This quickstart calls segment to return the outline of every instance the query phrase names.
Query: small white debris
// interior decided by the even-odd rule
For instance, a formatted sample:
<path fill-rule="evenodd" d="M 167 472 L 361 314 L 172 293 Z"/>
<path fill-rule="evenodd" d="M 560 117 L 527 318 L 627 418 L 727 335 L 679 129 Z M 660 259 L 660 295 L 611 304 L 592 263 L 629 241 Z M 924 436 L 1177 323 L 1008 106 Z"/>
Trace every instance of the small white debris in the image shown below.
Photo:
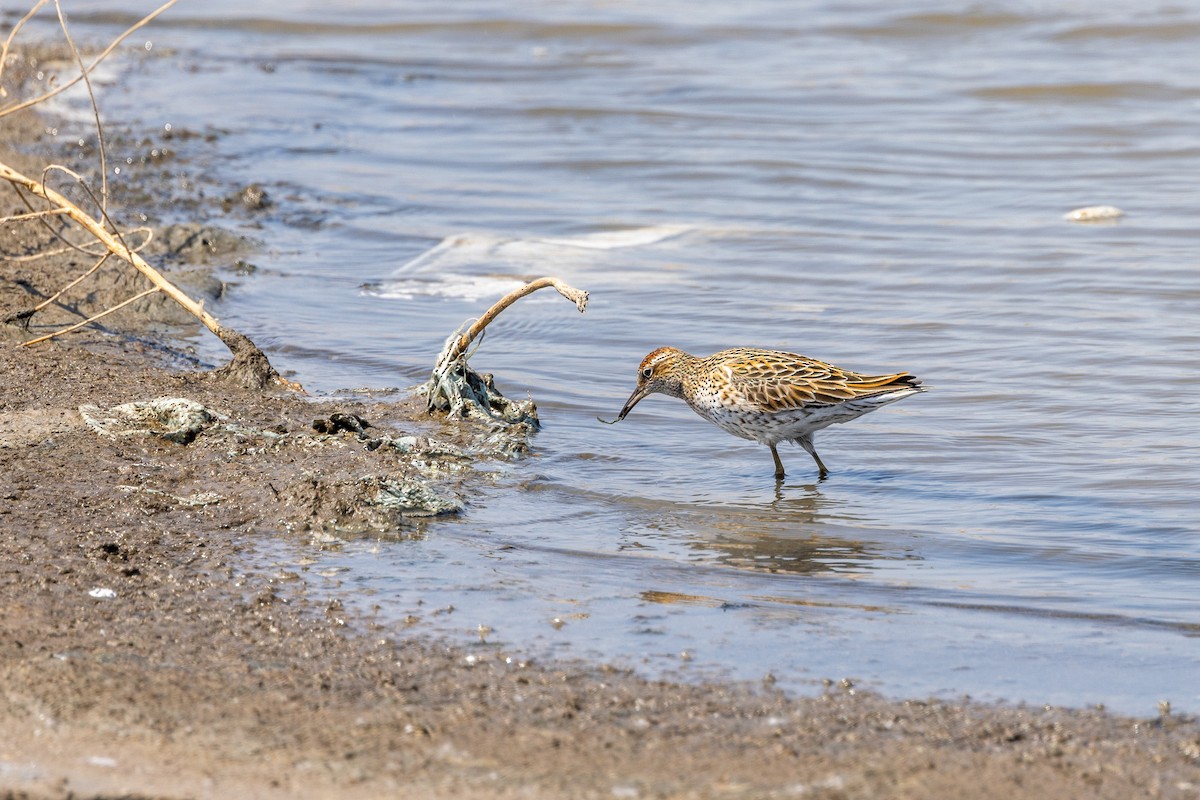
<path fill-rule="evenodd" d="M 110 588 L 105 588 L 99 587 L 91 589 L 88 593 L 90 597 L 101 599 L 110 599 L 116 597 L 116 592 Z"/>
<path fill-rule="evenodd" d="M 787 788 L 787 794 L 797 795 L 820 794 L 824 795 L 828 789 L 834 792 L 840 792 L 844 787 L 846 782 L 844 778 L 840 775 L 835 774 L 821 780 L 808 784 L 795 784 Z"/>
<path fill-rule="evenodd" d="M 1075 222 L 1111 221 L 1123 216 L 1124 212 L 1119 208 L 1109 205 L 1101 205 L 1079 208 L 1071 211 L 1064 215 L 1064 219 Z"/>
<path fill-rule="evenodd" d="M 94 755 L 88 758 L 87 762 L 92 765 L 101 767 L 114 768 L 118 766 L 117 760 L 111 757 Z"/>

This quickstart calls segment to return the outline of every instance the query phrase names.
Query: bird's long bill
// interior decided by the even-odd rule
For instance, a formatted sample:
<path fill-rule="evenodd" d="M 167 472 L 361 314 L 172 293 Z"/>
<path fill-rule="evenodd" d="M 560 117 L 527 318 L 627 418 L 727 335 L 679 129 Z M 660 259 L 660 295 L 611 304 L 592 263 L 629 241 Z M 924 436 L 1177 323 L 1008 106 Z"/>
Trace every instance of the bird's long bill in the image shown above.
<path fill-rule="evenodd" d="M 624 405 L 617 417 L 611 421 L 606 421 L 597 417 L 598 420 L 606 424 L 615 424 L 620 421 L 622 421 L 638 402 L 646 397 L 648 393 L 642 387 L 638 387 L 631 395 Z"/>

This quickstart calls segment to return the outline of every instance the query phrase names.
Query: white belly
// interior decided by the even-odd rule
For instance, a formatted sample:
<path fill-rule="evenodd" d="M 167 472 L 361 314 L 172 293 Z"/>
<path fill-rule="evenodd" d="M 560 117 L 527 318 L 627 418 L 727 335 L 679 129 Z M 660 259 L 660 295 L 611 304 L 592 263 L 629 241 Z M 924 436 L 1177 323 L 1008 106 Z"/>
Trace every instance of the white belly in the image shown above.
<path fill-rule="evenodd" d="M 689 404 L 698 414 L 733 435 L 765 444 L 774 445 L 780 442 L 805 437 L 830 425 L 850 421 L 882 406 L 916 393 L 919 389 L 905 388 L 897 391 L 830 404 L 814 404 L 806 407 L 772 412 L 762 411 L 743 406 L 722 404 L 714 397 L 699 396 Z"/>

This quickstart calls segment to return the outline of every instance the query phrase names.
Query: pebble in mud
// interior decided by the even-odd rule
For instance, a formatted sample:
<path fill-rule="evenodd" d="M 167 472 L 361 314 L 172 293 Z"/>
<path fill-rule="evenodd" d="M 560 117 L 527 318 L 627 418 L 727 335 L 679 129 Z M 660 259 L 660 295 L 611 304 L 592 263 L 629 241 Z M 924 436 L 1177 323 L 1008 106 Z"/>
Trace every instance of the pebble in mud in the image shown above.
<path fill-rule="evenodd" d="M 237 206 L 250 211 L 262 211 L 273 205 L 273 201 L 267 191 L 260 185 L 252 182 L 237 193 L 225 198 L 222 202 L 223 208 L 227 213 Z"/>

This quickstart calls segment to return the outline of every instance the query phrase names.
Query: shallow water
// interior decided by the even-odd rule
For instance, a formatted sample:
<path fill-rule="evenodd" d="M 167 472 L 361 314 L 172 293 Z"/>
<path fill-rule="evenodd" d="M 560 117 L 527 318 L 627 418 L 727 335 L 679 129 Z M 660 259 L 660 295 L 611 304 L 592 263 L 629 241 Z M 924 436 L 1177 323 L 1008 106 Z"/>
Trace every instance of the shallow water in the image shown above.
<path fill-rule="evenodd" d="M 411 541 L 350 540 L 313 567 L 391 620 L 418 615 L 426 626 L 470 643 L 484 624 L 490 642 L 537 655 L 588 656 L 662 674 L 775 679 L 797 690 L 849 675 L 889 694 L 942 694 L 1107 707 L 1149 715 L 1159 699 L 1200 711 L 1200 528 L 1195 521 L 1200 468 L 1195 186 L 1200 157 L 1200 82 L 1194 69 L 1200 12 L 1100 2 L 1012 10 L 1009 4 L 912 3 L 903 13 L 886 3 L 458 3 L 271 3 L 182 4 L 132 40 L 100 100 L 110 118 L 215 134 L 219 180 L 263 183 L 277 202 L 270 219 L 230 215 L 266 245 L 258 268 L 216 312 L 314 390 L 414 385 L 424 377 L 447 334 L 522 279 L 550 273 L 592 292 L 586 316 L 549 292 L 521 302 L 495 323 L 474 361 L 512 397 L 535 396 L 544 422 L 531 458 L 497 467 L 495 484 L 458 519 L 431 522 Z M 776 487 L 767 449 L 725 435 L 670 398 L 649 398 L 621 425 L 603 426 L 630 393 L 640 357 L 664 343 L 702 354 L 739 344 L 790 349 L 865 372 L 911 370 L 933 390 L 816 437 L 832 477 L 820 484 L 804 451 L 782 447 L 789 478 Z M 133 18 L 134 4 L 72 2 L 75 34 L 99 40 Z M 1096 203 L 1120 206 L 1128 214 L 1110 224 L 1068 223 L 1065 212 Z"/>

